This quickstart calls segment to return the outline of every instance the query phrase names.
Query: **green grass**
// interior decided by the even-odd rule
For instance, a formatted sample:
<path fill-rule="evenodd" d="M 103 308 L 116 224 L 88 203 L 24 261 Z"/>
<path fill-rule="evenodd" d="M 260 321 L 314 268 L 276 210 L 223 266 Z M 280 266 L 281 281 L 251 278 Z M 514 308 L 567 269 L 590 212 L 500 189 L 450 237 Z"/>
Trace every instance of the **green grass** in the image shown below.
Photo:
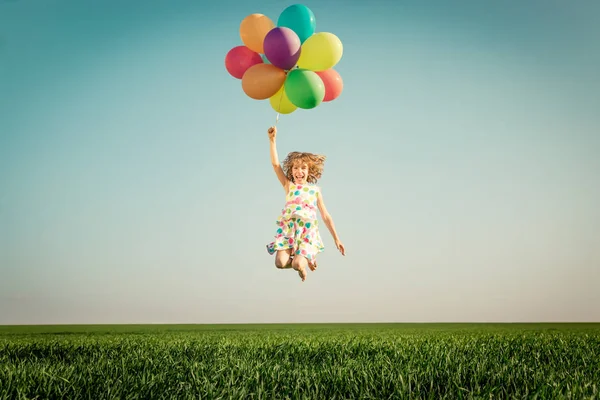
<path fill-rule="evenodd" d="M 215 398 L 264 399 L 290 398 L 321 399 L 376 399 L 399 398 L 415 399 L 520 398 L 549 398 L 598 399 L 600 387 L 600 324 L 304 324 L 268 325 L 161 325 L 127 326 L 46 326 L 0 327 L 0 399 L 51 398 L 79 399 L 138 398 L 211 399 Z"/>

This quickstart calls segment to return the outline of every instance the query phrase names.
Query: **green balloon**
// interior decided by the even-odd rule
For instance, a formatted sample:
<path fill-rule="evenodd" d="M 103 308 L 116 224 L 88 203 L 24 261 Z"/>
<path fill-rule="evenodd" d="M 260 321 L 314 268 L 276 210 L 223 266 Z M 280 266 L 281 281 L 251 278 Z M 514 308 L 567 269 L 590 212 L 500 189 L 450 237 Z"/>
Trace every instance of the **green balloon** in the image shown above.
<path fill-rule="evenodd" d="M 323 82 L 319 75 L 312 71 L 298 68 L 291 71 L 288 74 L 284 84 L 284 90 L 289 100 L 296 106 L 303 109 L 311 109 L 317 107 L 322 101 L 325 95 L 325 87 Z"/>

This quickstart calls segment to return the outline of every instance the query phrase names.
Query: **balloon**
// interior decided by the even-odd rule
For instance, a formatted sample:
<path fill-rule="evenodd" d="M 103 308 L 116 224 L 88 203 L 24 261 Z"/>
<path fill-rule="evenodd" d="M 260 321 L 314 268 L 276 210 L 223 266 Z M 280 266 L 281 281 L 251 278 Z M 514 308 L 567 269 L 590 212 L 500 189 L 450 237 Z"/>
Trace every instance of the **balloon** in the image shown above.
<path fill-rule="evenodd" d="M 298 109 L 312 109 L 324 102 L 329 102 L 339 97 L 343 90 L 343 82 L 341 76 L 332 68 L 342 59 L 343 47 L 339 38 L 331 32 L 316 32 L 316 21 L 314 13 L 303 4 L 293 4 L 284 9 L 277 20 L 277 25 L 264 14 L 254 13 L 246 16 L 239 25 L 239 34 L 243 43 L 239 46 L 230 49 L 225 58 L 225 66 L 229 74 L 241 80 L 242 91 L 249 97 L 256 100 L 269 100 L 271 107 L 280 114 L 289 114 Z"/>
<path fill-rule="evenodd" d="M 242 21 L 240 25 L 240 36 L 244 44 L 250 49 L 258 53 L 264 53 L 263 44 L 264 39 L 268 32 L 276 26 L 273 21 L 264 15 L 255 13 L 247 16 Z"/>
<path fill-rule="evenodd" d="M 299 37 L 301 43 L 304 43 L 308 38 L 314 34 L 316 27 L 316 20 L 312 11 L 307 7 L 301 4 L 297 4 L 288 7 L 280 14 L 277 25 L 281 27 L 286 27 L 292 29 Z"/>
<path fill-rule="evenodd" d="M 225 61 L 226 70 L 234 77 L 241 80 L 247 69 L 256 64 L 263 63 L 262 59 L 259 54 L 251 50 L 245 46 L 236 46 L 229 51 L 226 56 Z"/>
<path fill-rule="evenodd" d="M 300 56 L 301 44 L 297 34 L 291 29 L 283 27 L 275 27 L 265 37 L 263 46 L 265 55 L 270 62 L 277 67 L 286 70 L 290 69 L 295 66 Z"/>
<path fill-rule="evenodd" d="M 260 63 L 252 66 L 245 72 L 242 78 L 242 89 L 251 99 L 261 100 L 268 99 L 276 93 L 284 83 L 286 79 L 286 73 L 281 69 L 269 64 Z"/>
<path fill-rule="evenodd" d="M 284 85 L 286 94 L 291 102 L 297 107 L 305 109 L 310 109 L 319 105 L 323 100 L 325 93 L 325 89 L 324 84 L 319 75 L 312 71 L 304 69 L 294 69 L 288 73 L 287 78 Z"/>
<path fill-rule="evenodd" d="M 315 72 L 322 80 L 324 84 L 325 91 L 325 95 L 322 102 L 328 102 L 333 100 L 337 98 L 341 93 L 343 89 L 343 81 L 341 77 L 338 72 L 333 69 L 327 69 L 329 70 Z"/>
<path fill-rule="evenodd" d="M 298 61 L 298 67 L 315 71 L 323 71 L 331 68 L 339 62 L 343 53 L 343 45 L 337 36 L 331 33 L 325 32 L 320 32 L 314 34 L 303 43 L 300 57 Z"/>
<path fill-rule="evenodd" d="M 269 99 L 272 107 L 275 111 L 281 114 L 288 114 L 294 112 L 297 108 L 289 99 L 286 94 L 284 84 L 278 91 L 278 92 Z"/>

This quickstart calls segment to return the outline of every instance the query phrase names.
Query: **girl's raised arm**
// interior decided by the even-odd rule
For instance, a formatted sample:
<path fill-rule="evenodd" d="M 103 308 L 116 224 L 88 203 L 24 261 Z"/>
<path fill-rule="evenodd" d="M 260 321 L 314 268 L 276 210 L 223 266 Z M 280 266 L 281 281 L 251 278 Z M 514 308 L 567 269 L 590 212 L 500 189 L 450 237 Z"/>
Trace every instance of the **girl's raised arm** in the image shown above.
<path fill-rule="evenodd" d="M 285 191 L 287 192 L 289 184 L 289 181 L 286 176 L 280 164 L 277 152 L 276 141 L 277 127 L 270 127 L 268 131 L 270 142 L 270 157 L 272 166 L 277 176 Z"/>

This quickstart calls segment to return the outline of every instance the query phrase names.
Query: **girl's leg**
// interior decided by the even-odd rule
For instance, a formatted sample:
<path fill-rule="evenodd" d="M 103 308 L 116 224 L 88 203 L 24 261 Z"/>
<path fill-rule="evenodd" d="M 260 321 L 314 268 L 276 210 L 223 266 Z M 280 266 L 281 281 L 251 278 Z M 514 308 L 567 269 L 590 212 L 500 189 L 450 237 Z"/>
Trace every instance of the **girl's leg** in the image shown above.
<path fill-rule="evenodd" d="M 275 264 L 278 269 L 288 269 L 292 267 L 291 263 L 291 259 L 290 257 L 292 249 L 287 249 L 285 250 L 278 250 L 275 256 Z"/>
<path fill-rule="evenodd" d="M 292 263 L 292 268 L 297 271 L 303 282 L 305 280 L 307 276 L 306 267 L 308 267 L 308 261 L 305 257 L 300 255 L 296 255 L 293 260 Z"/>

